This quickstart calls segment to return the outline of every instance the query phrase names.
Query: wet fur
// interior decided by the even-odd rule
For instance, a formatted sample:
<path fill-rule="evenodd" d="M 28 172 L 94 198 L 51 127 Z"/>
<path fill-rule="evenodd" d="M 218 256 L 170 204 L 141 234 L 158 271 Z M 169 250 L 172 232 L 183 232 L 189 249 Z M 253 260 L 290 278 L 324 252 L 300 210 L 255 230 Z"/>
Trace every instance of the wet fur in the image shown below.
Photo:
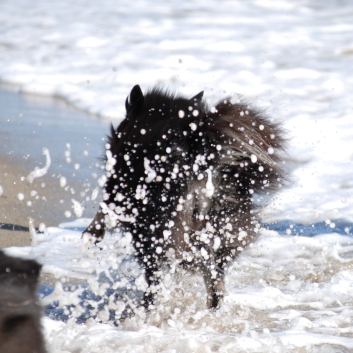
<path fill-rule="evenodd" d="M 248 244 L 256 239 L 259 226 L 258 212 L 253 202 L 253 193 L 261 194 L 278 189 L 283 182 L 284 174 L 280 166 L 280 152 L 284 150 L 285 140 L 281 126 L 271 121 L 259 111 L 241 103 L 232 103 L 229 97 L 223 99 L 212 109 L 202 100 L 203 92 L 190 99 L 156 87 L 143 95 L 139 86 L 135 86 L 126 101 L 126 117 L 117 129 L 111 127 L 106 163 L 107 179 L 104 189 L 103 206 L 85 232 L 95 237 L 96 241 L 101 241 L 107 227 L 120 227 L 132 234 L 137 259 L 144 268 L 146 280 L 149 287 L 145 294 L 143 304 L 147 309 L 154 303 L 153 292 L 160 282 L 162 265 L 174 259 L 186 268 L 200 271 L 204 278 L 207 291 L 207 307 L 216 309 L 224 295 L 224 270 Z"/>

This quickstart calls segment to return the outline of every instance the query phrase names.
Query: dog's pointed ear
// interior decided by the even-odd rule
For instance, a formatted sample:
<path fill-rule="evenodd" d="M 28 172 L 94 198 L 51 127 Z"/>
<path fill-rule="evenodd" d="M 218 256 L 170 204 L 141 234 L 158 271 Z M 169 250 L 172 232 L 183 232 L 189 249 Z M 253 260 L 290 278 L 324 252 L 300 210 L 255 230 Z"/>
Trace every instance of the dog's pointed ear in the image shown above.
<path fill-rule="evenodd" d="M 126 112 L 127 112 L 129 108 L 129 97 L 128 95 L 125 102 Z"/>
<path fill-rule="evenodd" d="M 135 85 L 132 89 L 129 96 L 127 97 L 125 102 L 126 112 L 127 112 L 131 109 L 136 109 L 138 110 L 142 108 L 144 101 L 144 97 L 141 89 L 139 85 Z"/>
<path fill-rule="evenodd" d="M 202 91 L 196 95 L 192 98 L 189 100 L 193 103 L 197 103 L 201 102 L 201 101 L 203 97 L 204 91 Z"/>

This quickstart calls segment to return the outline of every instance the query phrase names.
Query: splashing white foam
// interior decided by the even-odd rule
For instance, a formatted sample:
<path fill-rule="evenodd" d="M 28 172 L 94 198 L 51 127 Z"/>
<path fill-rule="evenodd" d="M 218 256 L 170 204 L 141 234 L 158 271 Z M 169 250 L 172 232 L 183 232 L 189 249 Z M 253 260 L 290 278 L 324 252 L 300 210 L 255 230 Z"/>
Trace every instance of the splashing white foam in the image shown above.
<path fill-rule="evenodd" d="M 74 212 L 77 218 L 81 217 L 83 213 L 84 208 L 83 207 L 79 202 L 73 199 L 72 198 L 73 208 Z"/>
<path fill-rule="evenodd" d="M 43 154 L 45 155 L 46 159 L 46 163 L 44 167 L 43 168 L 39 168 L 37 167 L 27 176 L 27 180 L 31 183 L 33 183 L 34 179 L 44 176 L 46 174 L 47 174 L 49 168 L 51 164 L 51 160 L 49 151 L 47 148 L 43 148 Z"/>
<path fill-rule="evenodd" d="M 206 184 L 205 195 L 210 198 L 213 196 L 215 189 L 215 188 L 212 181 L 212 174 L 211 170 L 207 169 L 206 171 L 208 175 L 207 181 Z"/>
<path fill-rule="evenodd" d="M 156 171 L 151 168 L 150 166 L 150 162 L 145 156 L 144 161 L 145 174 L 147 174 L 147 178 L 146 176 L 145 181 L 147 183 L 149 183 L 155 179 L 157 175 Z"/>

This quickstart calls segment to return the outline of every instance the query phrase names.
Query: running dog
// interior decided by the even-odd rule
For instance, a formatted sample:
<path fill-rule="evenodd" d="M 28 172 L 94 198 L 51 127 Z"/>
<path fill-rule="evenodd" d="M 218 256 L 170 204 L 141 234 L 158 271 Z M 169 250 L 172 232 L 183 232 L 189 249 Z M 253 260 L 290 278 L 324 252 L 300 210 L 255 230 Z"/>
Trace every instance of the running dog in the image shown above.
<path fill-rule="evenodd" d="M 224 277 L 226 268 L 257 236 L 260 226 L 257 208 L 254 204 L 254 195 L 266 194 L 279 188 L 283 183 L 285 174 L 281 167 L 281 154 L 286 146 L 283 128 L 257 110 L 242 103 L 233 103 L 230 97 L 224 98 L 211 108 L 203 99 L 203 91 L 189 99 L 157 87 L 144 94 L 136 84 L 126 100 L 126 117 L 116 130 L 112 125 L 106 151 L 106 180 L 103 192 L 103 201 L 94 219 L 84 232 L 98 242 L 103 238 L 106 229 L 118 227 L 131 234 L 136 257 L 144 269 L 148 288 L 141 303 L 148 310 L 154 306 L 154 294 L 161 280 L 161 269 L 164 264 L 175 261 L 184 267 L 202 273 L 207 291 L 207 308 L 218 308 L 225 292 Z"/>

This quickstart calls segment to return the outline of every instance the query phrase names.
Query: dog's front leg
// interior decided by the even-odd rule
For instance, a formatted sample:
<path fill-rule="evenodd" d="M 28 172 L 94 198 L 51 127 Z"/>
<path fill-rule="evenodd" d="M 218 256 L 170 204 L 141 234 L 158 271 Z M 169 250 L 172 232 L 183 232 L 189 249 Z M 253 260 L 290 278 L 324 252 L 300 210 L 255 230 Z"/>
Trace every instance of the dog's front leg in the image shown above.
<path fill-rule="evenodd" d="M 100 207 L 97 213 L 94 218 L 90 224 L 84 231 L 82 234 L 83 237 L 87 233 L 95 238 L 94 241 L 95 244 L 98 243 L 103 240 L 104 234 L 105 236 L 106 226 L 104 220 L 105 215 L 104 214 L 101 207 Z"/>

